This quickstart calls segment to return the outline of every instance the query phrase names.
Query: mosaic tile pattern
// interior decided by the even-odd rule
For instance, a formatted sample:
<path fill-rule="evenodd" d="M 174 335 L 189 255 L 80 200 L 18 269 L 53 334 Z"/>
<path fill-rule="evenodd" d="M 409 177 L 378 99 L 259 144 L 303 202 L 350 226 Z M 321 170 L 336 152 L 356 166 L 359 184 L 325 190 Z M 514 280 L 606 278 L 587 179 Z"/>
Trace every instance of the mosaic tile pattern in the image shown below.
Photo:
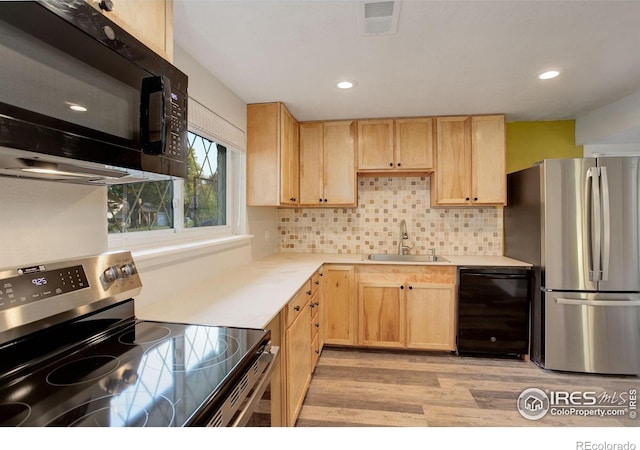
<path fill-rule="evenodd" d="M 358 177 L 358 208 L 291 208 L 278 210 L 280 245 L 281 252 L 366 254 L 371 253 L 397 253 L 401 219 L 406 220 L 409 237 L 409 244 L 414 246 L 410 253 L 420 255 L 429 254 L 431 248 L 435 248 L 438 255 L 502 255 L 503 237 L 502 233 L 503 215 L 502 208 L 430 208 L 430 177 Z"/>

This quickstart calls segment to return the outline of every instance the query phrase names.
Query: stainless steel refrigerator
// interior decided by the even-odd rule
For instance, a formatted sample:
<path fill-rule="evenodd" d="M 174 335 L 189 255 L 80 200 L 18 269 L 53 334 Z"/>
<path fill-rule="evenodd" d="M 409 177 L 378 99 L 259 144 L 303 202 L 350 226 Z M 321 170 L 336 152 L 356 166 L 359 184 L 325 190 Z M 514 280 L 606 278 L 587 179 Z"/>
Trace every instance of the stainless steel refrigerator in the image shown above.
<path fill-rule="evenodd" d="M 640 157 L 601 157 L 593 158 L 546 160 L 530 168 L 508 175 L 508 201 L 504 211 L 505 255 L 532 263 L 534 267 L 534 292 L 531 315 L 531 359 L 546 369 L 581 372 L 640 375 Z"/>

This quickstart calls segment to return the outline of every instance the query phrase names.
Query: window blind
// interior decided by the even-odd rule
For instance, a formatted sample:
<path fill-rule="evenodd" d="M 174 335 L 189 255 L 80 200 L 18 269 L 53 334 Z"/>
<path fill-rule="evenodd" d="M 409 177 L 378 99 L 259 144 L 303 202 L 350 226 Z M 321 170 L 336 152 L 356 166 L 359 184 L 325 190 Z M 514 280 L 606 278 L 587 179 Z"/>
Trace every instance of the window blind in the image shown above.
<path fill-rule="evenodd" d="M 188 111 L 188 116 L 189 130 L 194 133 L 226 146 L 231 149 L 246 152 L 246 136 L 244 131 L 229 122 L 194 99 L 189 96 Z"/>

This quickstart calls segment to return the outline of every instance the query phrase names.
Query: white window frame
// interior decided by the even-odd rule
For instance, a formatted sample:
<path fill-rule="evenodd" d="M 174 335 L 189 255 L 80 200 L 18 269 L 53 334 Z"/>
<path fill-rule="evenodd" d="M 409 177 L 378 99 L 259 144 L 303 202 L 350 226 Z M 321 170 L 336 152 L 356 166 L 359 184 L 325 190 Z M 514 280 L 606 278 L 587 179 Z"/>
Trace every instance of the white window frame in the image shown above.
<path fill-rule="evenodd" d="M 213 247 L 225 247 L 249 240 L 251 236 L 247 235 L 245 182 L 246 178 L 246 156 L 243 150 L 229 143 L 215 137 L 213 133 L 200 127 L 193 130 L 190 123 L 189 131 L 226 147 L 227 189 L 226 213 L 227 225 L 188 228 L 184 227 L 184 180 L 180 178 L 173 179 L 173 198 L 172 202 L 174 218 L 172 229 L 114 233 L 108 234 L 108 247 L 110 251 L 127 249 L 133 252 L 137 259 L 170 253 L 189 251 L 196 249 L 204 251 Z"/>

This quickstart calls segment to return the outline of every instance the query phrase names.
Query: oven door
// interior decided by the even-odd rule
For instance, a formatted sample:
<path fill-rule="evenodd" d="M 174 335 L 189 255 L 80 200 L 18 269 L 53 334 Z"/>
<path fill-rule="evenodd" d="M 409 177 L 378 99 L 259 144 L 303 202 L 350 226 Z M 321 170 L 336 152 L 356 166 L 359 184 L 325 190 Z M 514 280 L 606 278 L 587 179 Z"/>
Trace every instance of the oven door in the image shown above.
<path fill-rule="evenodd" d="M 272 374 L 279 363 L 279 347 L 271 347 L 269 351 L 264 351 L 233 388 L 221 406 L 212 415 L 207 424 L 208 427 L 245 427 L 272 426 L 271 414 L 270 387 Z"/>
<path fill-rule="evenodd" d="M 53 156 L 169 175 L 184 176 L 186 143 L 186 77 L 165 61 L 165 68 L 153 68 L 158 64 L 151 51 L 113 24 L 104 24 L 105 18 L 86 2 L 0 2 L 0 59 L 4 62 L 0 75 L 0 147 L 41 153 Z"/>

